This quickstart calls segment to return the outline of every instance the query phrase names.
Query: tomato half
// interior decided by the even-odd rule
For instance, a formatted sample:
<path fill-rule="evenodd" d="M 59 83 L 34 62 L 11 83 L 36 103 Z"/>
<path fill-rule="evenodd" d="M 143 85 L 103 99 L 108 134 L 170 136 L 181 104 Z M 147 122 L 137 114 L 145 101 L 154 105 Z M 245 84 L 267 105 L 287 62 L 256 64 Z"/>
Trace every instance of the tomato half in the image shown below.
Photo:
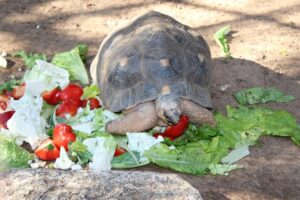
<path fill-rule="evenodd" d="M 60 147 L 64 147 L 67 152 L 68 150 L 68 144 L 73 142 L 76 140 L 76 136 L 72 131 L 72 127 L 66 124 L 57 124 L 54 129 L 53 132 L 53 141 L 56 146 L 60 148 Z"/>

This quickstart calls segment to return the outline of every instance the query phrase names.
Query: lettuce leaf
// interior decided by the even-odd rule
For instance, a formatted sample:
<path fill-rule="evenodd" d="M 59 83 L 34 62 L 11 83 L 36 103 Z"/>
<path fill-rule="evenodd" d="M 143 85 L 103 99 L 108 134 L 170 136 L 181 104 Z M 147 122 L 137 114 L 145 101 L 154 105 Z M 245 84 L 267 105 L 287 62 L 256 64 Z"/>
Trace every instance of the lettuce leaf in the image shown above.
<path fill-rule="evenodd" d="M 176 171 L 198 175 L 202 175 L 208 173 L 211 169 L 213 174 L 225 174 L 229 171 L 235 168 L 235 166 L 227 165 L 219 165 L 221 161 L 233 163 L 240 159 L 248 154 L 247 147 L 255 145 L 258 141 L 260 137 L 266 135 L 290 137 L 297 145 L 300 145 L 300 129 L 294 116 L 285 111 L 277 110 L 272 110 L 264 108 L 252 108 L 244 107 L 234 108 L 227 105 L 227 117 L 219 113 L 215 114 L 217 125 L 216 127 L 202 126 L 203 127 L 190 126 L 184 135 L 172 141 L 168 141 L 167 144 L 176 146 L 176 148 L 171 148 L 164 144 L 155 145 L 150 149 L 144 152 L 144 156 L 154 163 L 160 166 L 172 169 Z M 230 153 L 229 152 L 233 149 L 236 149 Z"/>
<path fill-rule="evenodd" d="M 31 70 L 27 70 L 24 75 L 23 79 L 26 84 L 26 91 L 29 91 L 32 95 L 36 96 L 40 96 L 42 92 L 54 89 L 56 87 L 64 88 L 65 87 L 69 84 L 69 73 L 65 70 L 45 61 L 40 60 L 36 60 L 36 64 Z"/>
<path fill-rule="evenodd" d="M 70 75 L 70 80 L 73 81 L 79 81 L 83 84 L 85 85 L 89 84 L 89 80 L 87 72 L 84 65 L 83 61 L 85 58 L 88 50 L 88 46 L 86 45 L 79 45 L 67 52 L 63 52 L 61 53 L 55 54 L 52 60 L 53 64 L 62 68 L 68 71 Z"/>
<path fill-rule="evenodd" d="M 34 97 L 29 93 L 25 91 L 24 95 L 21 99 L 17 100 L 11 99 L 10 104 L 15 112 L 13 116 L 9 119 L 7 123 L 8 131 L 9 135 L 16 138 L 16 143 L 20 145 L 24 141 L 28 142 L 31 146 L 33 150 L 44 140 L 48 137 L 45 129 L 47 125 L 46 119 L 42 117 L 41 114 L 43 104 L 43 100 L 40 96 Z"/>
<path fill-rule="evenodd" d="M 215 163 L 215 164 L 219 163 L 224 156 L 228 153 L 228 144 L 218 136 L 212 139 L 211 141 L 207 140 L 201 140 L 197 142 L 187 144 L 173 149 L 164 144 L 159 144 L 154 146 L 150 149 L 144 153 L 144 156 L 154 163 L 160 166 L 169 168 L 179 172 L 189 173 L 197 175 L 203 175 L 208 173 L 210 164 Z"/>
<path fill-rule="evenodd" d="M 143 160 L 139 152 L 132 151 L 134 152 L 128 152 L 119 156 L 113 158 L 111 164 L 112 164 L 112 168 L 119 169 L 133 168 L 137 167 L 144 166 L 150 163 L 148 160 Z"/>
<path fill-rule="evenodd" d="M 229 172 L 233 170 L 242 168 L 243 167 L 238 165 L 224 164 L 211 164 L 209 167 L 210 173 L 213 175 L 223 175 L 227 176 Z"/>
<path fill-rule="evenodd" d="M 229 26 L 225 26 L 220 29 L 214 34 L 214 38 L 216 42 L 221 48 L 223 53 L 226 57 L 227 58 L 231 58 L 231 55 L 228 43 L 227 35 L 228 35 L 230 31 L 231 31 Z"/>
<path fill-rule="evenodd" d="M 87 146 L 88 151 L 93 155 L 92 162 L 89 163 L 89 168 L 94 171 L 107 171 L 111 169 L 111 161 L 113 158 L 117 144 L 114 139 L 113 136 L 107 134 L 106 136 L 92 138 L 84 139 L 83 144 Z"/>
<path fill-rule="evenodd" d="M 244 89 L 235 93 L 234 94 L 235 99 L 241 104 L 243 105 L 248 104 L 253 104 L 271 102 L 279 102 L 286 103 L 291 101 L 295 99 L 294 97 L 290 95 L 286 95 L 282 92 L 275 88 L 269 88 L 253 87 L 255 88 Z"/>
<path fill-rule="evenodd" d="M 25 64 L 28 68 L 29 69 L 30 69 L 36 64 L 36 60 L 42 60 L 46 61 L 47 59 L 45 54 L 29 53 L 27 53 L 23 50 L 17 52 L 13 55 L 16 57 L 21 57 Z"/>
<path fill-rule="evenodd" d="M 10 169 L 17 168 L 25 168 L 29 166 L 28 161 L 34 159 L 34 156 L 21 147 L 15 143 L 14 139 L 11 138 L 3 135 L 4 134 L 0 133 L 0 147 L 1 151 L 0 156 L 0 172 L 6 171 Z"/>
<path fill-rule="evenodd" d="M 89 85 L 91 86 L 86 86 L 83 90 L 83 95 L 82 93 L 81 100 L 82 100 L 90 98 L 94 98 L 98 96 L 100 92 L 98 87 L 95 85 Z"/>

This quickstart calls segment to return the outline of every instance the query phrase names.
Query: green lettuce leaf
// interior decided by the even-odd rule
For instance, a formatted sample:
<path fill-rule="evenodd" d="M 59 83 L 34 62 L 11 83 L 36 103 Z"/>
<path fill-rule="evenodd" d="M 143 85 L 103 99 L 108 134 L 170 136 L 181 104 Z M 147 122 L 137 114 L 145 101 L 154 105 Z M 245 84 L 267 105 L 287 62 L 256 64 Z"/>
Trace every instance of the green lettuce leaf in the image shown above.
<path fill-rule="evenodd" d="M 231 58 L 231 54 L 229 48 L 227 36 L 230 31 L 231 31 L 229 26 L 225 26 L 220 29 L 214 34 L 214 38 L 217 43 L 221 48 L 223 53 L 227 58 Z"/>
<path fill-rule="evenodd" d="M 253 104 L 271 102 L 280 102 L 284 103 L 289 102 L 295 99 L 294 97 L 290 95 L 286 95 L 282 92 L 275 88 L 269 88 L 253 87 L 255 88 L 244 89 L 235 93 L 234 94 L 235 99 L 241 104 L 245 105 L 246 104 Z"/>
<path fill-rule="evenodd" d="M 87 72 L 84 65 L 83 61 L 85 58 L 88 50 L 88 46 L 84 45 L 78 45 L 70 51 L 56 54 L 53 58 L 52 61 L 53 64 L 65 69 L 69 72 L 70 76 L 70 80 L 76 81 L 76 80 L 81 82 L 81 83 L 85 85 L 89 84 L 89 80 Z"/>
<path fill-rule="evenodd" d="M 89 85 L 91 86 L 87 86 L 83 89 L 83 93 L 81 97 L 81 100 L 92 98 L 96 97 L 98 96 L 100 92 L 98 87 L 95 85 Z"/>
<path fill-rule="evenodd" d="M 211 164 L 209 167 L 210 173 L 213 175 L 223 175 L 227 176 L 229 172 L 233 170 L 242 168 L 243 167 L 238 165 L 224 164 Z"/>
<path fill-rule="evenodd" d="M 169 147 L 165 144 L 156 145 L 144 153 L 144 156 L 154 163 L 160 166 L 172 169 L 176 171 L 201 175 L 208 173 L 210 170 L 212 174 L 222 174 L 226 175 L 229 171 L 236 168 L 236 166 L 228 165 L 219 165 L 221 161 L 233 163 L 247 155 L 247 147 L 255 145 L 261 136 L 266 135 L 290 137 L 298 146 L 300 143 L 300 129 L 294 116 L 285 111 L 277 110 L 272 110 L 264 108 L 252 108 L 244 107 L 234 108 L 227 105 L 227 117 L 219 113 L 215 114 L 217 126 L 213 127 L 206 126 L 198 127 L 191 125 L 184 135 L 173 141 L 168 141 L 167 145 L 174 145 L 175 149 Z M 234 152 L 230 150 L 235 149 Z"/>
<path fill-rule="evenodd" d="M 23 50 L 17 52 L 13 55 L 16 57 L 21 57 L 23 61 L 24 61 L 26 66 L 30 69 L 36 64 L 36 60 L 44 60 L 46 61 L 47 59 L 45 54 L 29 53 L 27 53 Z"/>
<path fill-rule="evenodd" d="M 119 169 L 133 168 L 137 167 L 144 166 L 150 163 L 148 160 L 145 160 L 141 157 L 139 152 L 134 152 L 135 151 L 131 152 L 126 152 L 126 153 L 119 156 L 113 158 L 111 164 L 112 164 L 112 168 Z"/>
<path fill-rule="evenodd" d="M 172 169 L 179 172 L 189 173 L 197 175 L 203 175 L 208 173 L 210 164 L 215 163 L 219 163 L 224 156 L 228 153 L 228 144 L 223 140 L 219 137 L 214 137 L 211 141 L 205 140 L 201 140 L 197 142 L 187 144 L 174 149 L 169 147 L 164 144 L 159 144 L 154 146 L 149 150 L 144 152 L 144 156 L 154 163 L 160 166 Z"/>
<path fill-rule="evenodd" d="M 0 156 L 0 172 L 6 171 L 10 169 L 17 168 L 26 168 L 29 166 L 28 161 L 32 160 L 34 158 L 32 154 L 31 154 L 21 147 L 17 145 L 13 139 L 3 135 L 0 132 L 0 147 L 1 151 Z"/>
<path fill-rule="evenodd" d="M 80 140 L 77 140 L 70 145 L 69 146 L 69 150 L 71 153 L 72 157 L 75 157 L 76 161 L 78 161 L 80 165 L 84 165 L 91 161 L 93 156 L 88 150 L 87 146 L 83 144 Z"/>

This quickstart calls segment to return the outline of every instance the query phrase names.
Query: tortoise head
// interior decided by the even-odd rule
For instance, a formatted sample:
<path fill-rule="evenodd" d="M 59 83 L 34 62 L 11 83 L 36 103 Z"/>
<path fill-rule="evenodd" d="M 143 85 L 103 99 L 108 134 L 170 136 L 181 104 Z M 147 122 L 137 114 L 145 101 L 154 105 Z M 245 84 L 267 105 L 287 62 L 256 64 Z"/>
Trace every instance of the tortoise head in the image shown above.
<path fill-rule="evenodd" d="M 181 115 L 182 115 L 182 110 L 180 104 L 180 99 L 176 96 L 170 93 L 168 94 L 162 95 L 158 97 L 155 101 L 156 108 L 158 116 L 161 119 L 167 124 L 172 125 L 178 123 L 179 120 Z"/>

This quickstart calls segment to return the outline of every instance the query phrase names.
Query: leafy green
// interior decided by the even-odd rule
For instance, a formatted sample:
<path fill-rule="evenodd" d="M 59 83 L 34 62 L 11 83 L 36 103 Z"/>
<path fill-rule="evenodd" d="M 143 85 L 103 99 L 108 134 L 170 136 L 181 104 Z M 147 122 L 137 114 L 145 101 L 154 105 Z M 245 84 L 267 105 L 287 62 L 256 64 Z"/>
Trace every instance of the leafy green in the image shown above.
<path fill-rule="evenodd" d="M 220 137 L 214 137 L 211 141 L 203 140 L 197 141 L 199 142 L 189 143 L 183 146 L 178 147 L 174 149 L 169 148 L 166 144 L 159 144 L 154 146 L 149 150 L 144 152 L 144 156 L 154 163 L 160 166 L 170 168 L 176 171 L 180 172 L 189 173 L 197 175 L 203 175 L 208 173 L 209 171 L 208 169 L 210 164 L 215 163 L 219 163 L 224 156 L 228 153 L 228 145 L 222 141 Z"/>
<path fill-rule="evenodd" d="M 81 100 L 82 100 L 90 98 L 93 98 L 98 96 L 100 92 L 98 87 L 95 85 L 89 85 L 91 86 L 86 86 L 83 90 L 83 95 L 82 93 Z"/>
<path fill-rule="evenodd" d="M 112 164 L 112 168 L 121 169 L 138 167 L 146 165 L 150 163 L 148 160 L 143 160 L 139 152 L 134 152 L 135 151 L 131 152 L 126 152 L 126 153 L 119 156 L 113 158 L 111 164 Z"/>
<path fill-rule="evenodd" d="M 23 50 L 17 52 L 13 55 L 17 57 L 21 57 L 23 61 L 24 61 L 26 66 L 30 69 L 36 64 L 36 60 L 44 60 L 46 61 L 47 59 L 45 54 L 29 53 L 27 53 Z"/>
<path fill-rule="evenodd" d="M 228 42 L 227 36 L 230 31 L 231 31 L 229 26 L 225 26 L 220 29 L 214 34 L 214 38 L 217 43 L 221 48 L 224 54 L 227 58 L 231 58 L 231 55 L 229 47 Z"/>
<path fill-rule="evenodd" d="M 250 154 L 249 150 L 249 146 L 247 145 L 242 145 L 244 146 L 240 146 L 231 151 L 228 155 L 223 158 L 222 158 L 221 162 L 224 163 L 226 163 L 231 164 L 236 162 L 237 161 Z"/>
<path fill-rule="evenodd" d="M 83 144 L 80 140 L 77 140 L 70 145 L 69 144 L 69 149 L 71 153 L 72 156 L 76 158 L 76 159 L 81 165 L 85 165 L 86 164 L 90 161 L 92 160 L 92 154 L 88 151 L 87 146 Z"/>
<path fill-rule="evenodd" d="M 154 163 L 160 166 L 172 169 L 176 171 L 201 175 L 208 173 L 211 169 L 213 174 L 223 174 L 236 167 L 229 165 L 218 165 L 222 160 L 232 163 L 247 155 L 247 149 L 238 149 L 240 148 L 255 145 L 260 137 L 264 135 L 281 136 L 285 136 L 290 137 L 296 144 L 300 146 L 300 129 L 297 124 L 295 117 L 286 111 L 276 110 L 272 110 L 264 108 L 251 108 L 245 107 L 233 108 L 227 105 L 227 117 L 218 113 L 215 116 L 217 123 L 217 127 L 213 128 L 206 125 L 202 127 L 190 126 L 185 134 L 173 141 L 168 141 L 167 145 L 175 145 L 175 149 L 169 147 L 165 144 L 156 145 L 144 153 L 144 156 Z M 233 149 L 237 151 L 232 151 L 231 154 L 227 154 Z M 231 156 L 226 158 L 229 155 Z"/>
<path fill-rule="evenodd" d="M 17 145 L 13 139 L 3 135 L 0 132 L 0 147 L 1 151 L 0 156 L 0 172 L 6 171 L 10 169 L 17 168 L 25 168 L 29 166 L 28 161 L 33 159 L 34 158 L 32 154 L 31 154 L 21 147 Z"/>
<path fill-rule="evenodd" d="M 1 94 L 5 91 L 12 91 L 15 86 L 18 86 L 23 82 L 20 80 L 11 79 L 11 80 L 5 82 L 0 85 L 0 94 Z"/>
<path fill-rule="evenodd" d="M 79 45 L 67 52 L 65 52 L 59 53 L 53 56 L 52 62 L 53 64 L 65 69 L 69 72 L 70 76 L 70 80 L 77 80 L 86 85 L 89 84 L 89 80 L 87 72 L 84 65 L 83 61 L 86 57 L 87 52 L 88 50 L 88 46 L 86 45 Z"/>
<path fill-rule="evenodd" d="M 69 83 L 69 73 L 65 70 L 45 61 L 40 60 L 36 60 L 36 64 L 31 70 L 27 70 L 24 75 L 23 79 L 26 84 L 26 91 L 28 90 L 34 96 L 38 96 L 45 91 L 48 91 L 53 89 L 57 87 L 63 88 L 67 86 Z"/>
<path fill-rule="evenodd" d="M 227 176 L 229 172 L 233 170 L 242 168 L 243 167 L 238 165 L 224 164 L 211 164 L 209 167 L 210 173 L 213 175 L 223 175 Z"/>
<path fill-rule="evenodd" d="M 106 136 L 102 136 L 100 137 L 98 136 L 94 138 L 90 138 L 83 140 L 83 144 L 87 146 L 88 151 L 93 155 L 92 162 L 89 163 L 89 168 L 94 171 L 106 171 L 111 169 L 111 161 L 113 158 L 117 144 L 113 137 L 109 134 L 104 135 Z"/>
<path fill-rule="evenodd" d="M 253 87 L 255 88 L 244 89 L 235 93 L 234 94 L 235 99 L 241 104 L 246 105 L 244 104 L 249 104 L 264 103 L 273 101 L 274 102 L 289 102 L 295 99 L 294 97 L 290 95 L 286 95 L 282 92 L 277 89 L 273 88 L 269 88 Z"/>

